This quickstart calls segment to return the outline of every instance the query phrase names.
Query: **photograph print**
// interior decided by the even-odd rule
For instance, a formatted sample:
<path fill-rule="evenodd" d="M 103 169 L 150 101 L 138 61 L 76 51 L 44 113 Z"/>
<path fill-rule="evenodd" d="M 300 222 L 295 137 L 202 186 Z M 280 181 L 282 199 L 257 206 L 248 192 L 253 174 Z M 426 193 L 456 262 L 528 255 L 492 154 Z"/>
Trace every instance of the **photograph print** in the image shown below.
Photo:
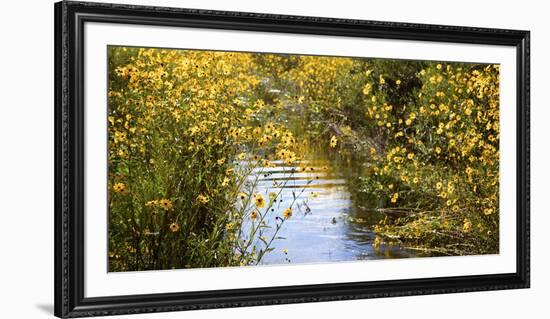
<path fill-rule="evenodd" d="M 108 151 L 108 272 L 348 262 L 382 259 L 499 254 L 499 64 L 328 56 L 115 46 L 107 46 L 108 72 Z"/>

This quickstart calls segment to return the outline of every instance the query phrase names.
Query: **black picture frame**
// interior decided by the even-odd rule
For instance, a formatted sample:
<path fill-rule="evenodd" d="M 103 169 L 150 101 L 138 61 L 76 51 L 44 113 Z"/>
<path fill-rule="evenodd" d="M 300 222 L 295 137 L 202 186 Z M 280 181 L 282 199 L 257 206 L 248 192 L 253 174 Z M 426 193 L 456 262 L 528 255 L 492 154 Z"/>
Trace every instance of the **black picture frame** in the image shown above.
<path fill-rule="evenodd" d="M 248 306 L 368 298 L 387 297 L 506 289 L 529 288 L 529 262 L 530 166 L 529 118 L 530 96 L 530 32 L 526 31 L 372 21 L 236 12 L 63 1 L 55 4 L 55 315 L 59 317 L 73 317 L 128 314 L 226 307 Z M 517 53 L 517 146 L 517 195 L 516 273 L 398 280 L 241 289 L 86 298 L 84 294 L 84 74 L 84 26 L 85 22 L 99 22 L 162 26 L 187 27 L 360 37 L 474 44 L 488 44 L 514 47 Z"/>

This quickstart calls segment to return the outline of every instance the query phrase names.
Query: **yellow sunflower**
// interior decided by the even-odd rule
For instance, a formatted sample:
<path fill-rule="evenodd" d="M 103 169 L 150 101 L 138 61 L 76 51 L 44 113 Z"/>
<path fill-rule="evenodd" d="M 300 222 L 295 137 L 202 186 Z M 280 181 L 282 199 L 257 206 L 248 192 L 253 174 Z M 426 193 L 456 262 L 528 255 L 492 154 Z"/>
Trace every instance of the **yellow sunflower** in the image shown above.
<path fill-rule="evenodd" d="M 124 183 L 118 182 L 120 183 L 115 183 L 113 186 L 113 190 L 117 193 L 125 193 L 126 191 L 126 185 Z"/>
<path fill-rule="evenodd" d="M 283 215 L 284 219 L 288 219 L 292 217 L 292 209 L 290 208 L 288 208 L 284 210 Z"/>
<path fill-rule="evenodd" d="M 171 201 L 168 199 L 161 199 L 158 201 L 158 205 L 162 208 L 166 210 L 168 210 L 172 209 L 173 205 Z"/>
<path fill-rule="evenodd" d="M 256 207 L 261 208 L 265 207 L 266 203 L 264 197 L 260 194 L 255 194 L 254 197 L 254 202 L 256 206 Z"/>
<path fill-rule="evenodd" d="M 180 228 L 179 224 L 178 224 L 174 222 L 175 223 L 171 223 L 169 227 L 171 229 L 169 230 L 173 232 L 177 232 L 181 229 Z"/>

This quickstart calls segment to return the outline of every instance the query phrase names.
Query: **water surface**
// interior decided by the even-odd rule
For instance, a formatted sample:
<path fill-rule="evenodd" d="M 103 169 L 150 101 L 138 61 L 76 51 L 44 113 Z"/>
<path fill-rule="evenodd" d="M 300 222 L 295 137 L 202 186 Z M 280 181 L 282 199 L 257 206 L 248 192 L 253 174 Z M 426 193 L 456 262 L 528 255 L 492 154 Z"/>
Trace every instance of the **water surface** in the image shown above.
<path fill-rule="evenodd" d="M 308 159 L 298 165 L 308 167 L 307 172 L 297 172 L 298 166 L 288 166 L 281 162 L 275 162 L 276 167 L 257 170 L 249 178 L 257 181 L 255 191 L 267 198 L 270 192 L 280 193 L 273 210 L 269 212 L 266 219 L 272 227 L 276 216 L 281 216 L 283 210 L 291 204 L 296 196 L 292 217 L 286 221 L 277 236 L 285 238 L 275 240 L 272 245 L 275 249 L 264 256 L 260 264 L 303 263 L 310 263 L 348 261 L 388 258 L 413 257 L 413 253 L 400 247 L 381 245 L 376 250 L 374 246 L 375 235 L 372 230 L 374 225 L 383 217 L 377 211 L 358 208 L 349 189 L 351 184 L 348 179 L 353 178 L 353 173 L 345 169 L 344 161 L 331 159 L 321 153 L 308 154 Z M 274 230 L 269 229 L 263 234 L 269 239 Z"/>

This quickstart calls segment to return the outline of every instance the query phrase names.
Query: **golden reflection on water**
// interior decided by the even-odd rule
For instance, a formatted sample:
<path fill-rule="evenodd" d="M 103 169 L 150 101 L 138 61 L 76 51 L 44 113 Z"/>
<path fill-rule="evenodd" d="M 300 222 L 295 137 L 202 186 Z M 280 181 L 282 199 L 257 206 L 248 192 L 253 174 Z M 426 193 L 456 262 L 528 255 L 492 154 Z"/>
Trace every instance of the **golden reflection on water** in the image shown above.
<path fill-rule="evenodd" d="M 413 254 L 398 247 L 382 245 L 375 249 L 374 244 L 375 234 L 371 231 L 374 225 L 381 217 L 373 211 L 359 209 L 354 201 L 350 187 L 350 179 L 356 178 L 359 170 L 353 167 L 353 160 L 335 155 L 305 143 L 305 160 L 298 162 L 296 166 L 289 166 L 279 161 L 274 161 L 275 168 L 264 168 L 254 173 L 259 175 L 255 191 L 266 196 L 275 189 L 280 192 L 277 203 L 267 220 L 273 222 L 289 202 L 296 196 L 295 214 L 287 221 L 278 236 L 285 238 L 274 241 L 274 250 L 264 256 L 261 264 L 302 263 L 328 262 L 409 257 Z M 300 171 L 301 167 L 307 167 L 306 172 Z M 270 231 L 268 230 L 263 235 L 269 237 Z M 256 175 L 249 178 L 255 179 Z"/>

